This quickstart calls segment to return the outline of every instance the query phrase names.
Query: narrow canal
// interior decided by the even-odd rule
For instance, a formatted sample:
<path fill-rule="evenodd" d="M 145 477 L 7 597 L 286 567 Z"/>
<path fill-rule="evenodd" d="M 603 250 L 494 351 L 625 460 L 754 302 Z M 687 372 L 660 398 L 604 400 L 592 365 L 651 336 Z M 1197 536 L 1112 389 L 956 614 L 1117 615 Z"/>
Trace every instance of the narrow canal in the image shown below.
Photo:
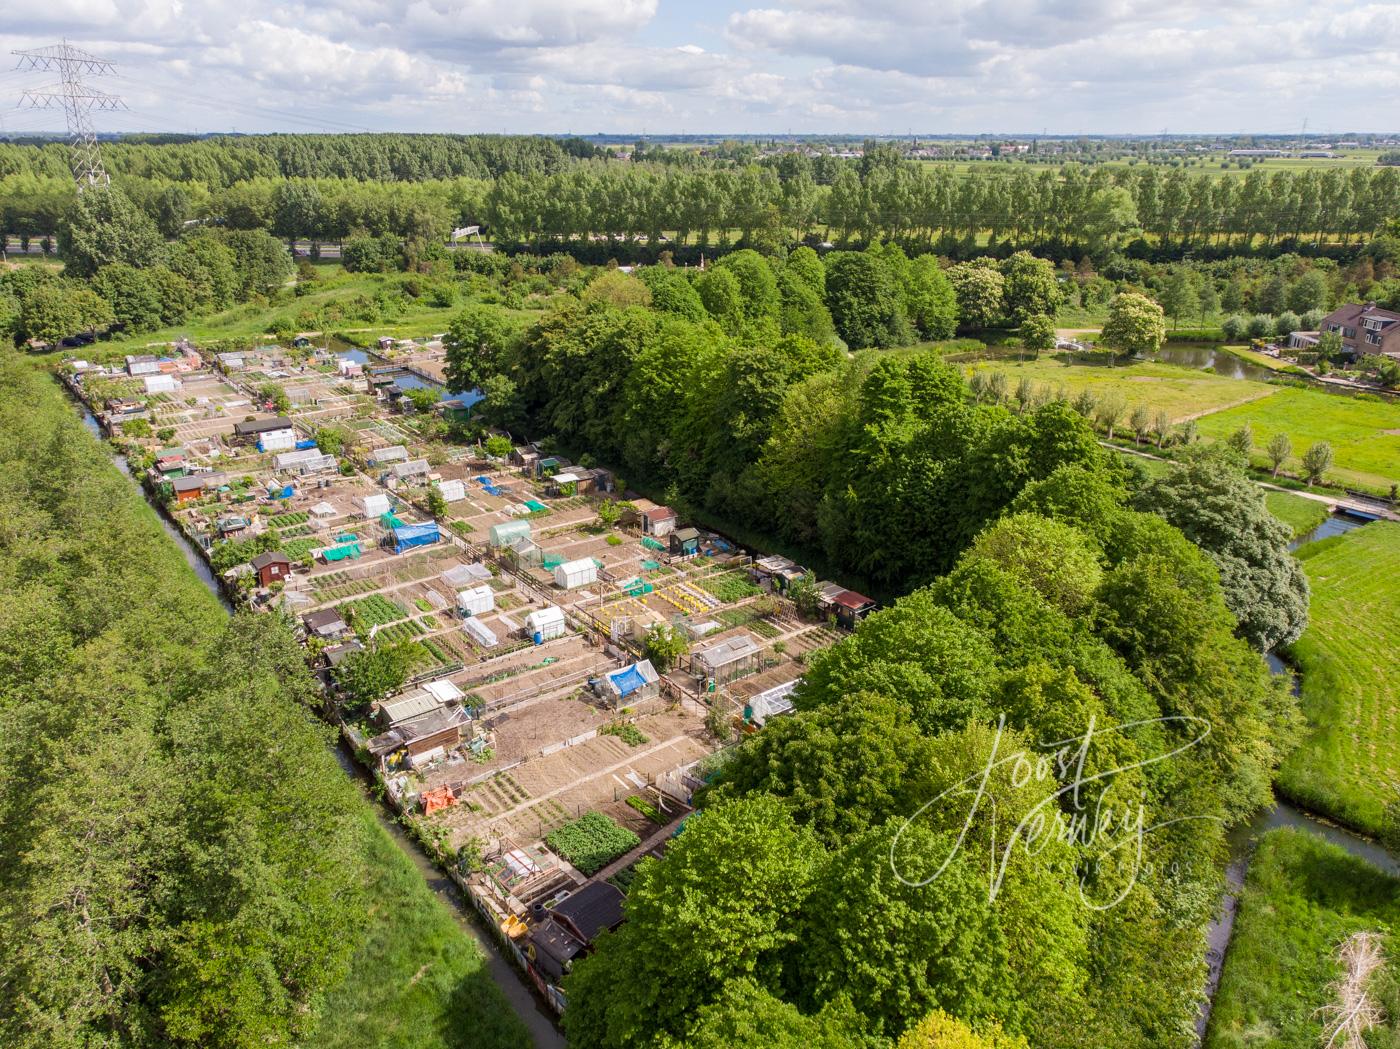
<path fill-rule="evenodd" d="M 477 926 L 477 913 L 458 888 L 368 792 L 369 774 L 357 763 L 342 737 L 334 750 L 337 761 L 357 786 L 381 826 L 420 872 L 432 892 L 449 908 L 458 924 L 480 949 L 489 974 L 530 1034 L 536 1049 L 564 1049 L 566 1042 L 554 1022 L 553 1015 L 516 970 Z M 132 472 L 126 458 L 108 446 L 99 423 L 86 406 L 77 402 L 84 425 L 107 448 L 119 470 L 128 477 L 156 511 L 163 528 L 180 549 L 190 567 L 231 615 L 234 610 L 218 580 L 198 550 L 150 498 L 148 492 Z"/>
<path fill-rule="evenodd" d="M 1226 873 L 1226 888 L 1219 915 L 1207 929 L 1208 973 L 1203 1006 L 1197 1022 L 1197 1038 L 1204 1038 L 1214 996 L 1217 990 L 1237 911 L 1239 898 L 1258 839 L 1268 831 L 1286 827 L 1315 835 L 1390 874 L 1400 877 L 1400 860 L 1373 841 L 1311 815 L 1285 799 L 1276 797 L 1273 804 L 1257 813 L 1249 822 L 1233 829 L 1228 836 L 1229 858 Z M 1311 542 L 1345 533 L 1370 523 L 1366 519 L 1338 511 L 1311 531 L 1293 541 L 1289 549 L 1295 550 Z M 1296 696 L 1301 690 L 1301 680 L 1276 653 L 1269 652 L 1264 657 L 1274 675 L 1292 675 L 1292 688 Z"/>

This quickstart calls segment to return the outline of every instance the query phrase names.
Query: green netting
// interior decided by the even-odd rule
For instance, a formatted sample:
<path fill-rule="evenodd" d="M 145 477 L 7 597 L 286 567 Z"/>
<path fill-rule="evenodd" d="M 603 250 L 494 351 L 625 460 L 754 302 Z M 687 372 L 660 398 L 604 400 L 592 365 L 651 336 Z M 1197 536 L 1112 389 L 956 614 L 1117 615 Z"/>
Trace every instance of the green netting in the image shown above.
<path fill-rule="evenodd" d="M 660 551 L 665 549 L 665 544 L 651 537 L 643 537 L 641 541 L 643 546 L 648 549 Z"/>
<path fill-rule="evenodd" d="M 405 522 L 398 518 L 392 509 L 381 515 L 380 520 L 381 525 L 386 528 L 391 529 L 404 526 Z"/>
<path fill-rule="evenodd" d="M 542 565 L 544 568 L 551 569 L 564 563 L 564 557 L 556 555 L 550 555 L 543 558 Z"/>
<path fill-rule="evenodd" d="M 539 512 L 547 509 L 546 505 L 534 499 L 529 499 L 524 502 L 524 504 L 531 512 Z"/>
<path fill-rule="evenodd" d="M 643 560 L 641 563 L 643 568 L 647 570 L 654 570 L 660 567 L 658 562 L 650 560 Z"/>
<path fill-rule="evenodd" d="M 329 562 L 334 562 L 346 559 L 353 559 L 361 556 L 361 550 L 357 541 L 341 546 L 329 548 L 323 551 L 324 558 Z"/>

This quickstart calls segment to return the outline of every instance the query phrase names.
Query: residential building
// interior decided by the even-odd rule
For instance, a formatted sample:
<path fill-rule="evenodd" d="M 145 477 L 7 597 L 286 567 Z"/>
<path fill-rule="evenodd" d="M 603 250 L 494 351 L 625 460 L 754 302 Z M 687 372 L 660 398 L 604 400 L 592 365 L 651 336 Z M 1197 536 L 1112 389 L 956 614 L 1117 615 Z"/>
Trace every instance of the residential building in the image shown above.
<path fill-rule="evenodd" d="M 1319 333 L 1335 332 L 1340 335 L 1344 351 L 1351 356 L 1385 355 L 1400 358 L 1400 312 L 1383 309 L 1372 303 L 1360 304 L 1348 304 L 1340 307 L 1324 318 L 1319 327 Z"/>

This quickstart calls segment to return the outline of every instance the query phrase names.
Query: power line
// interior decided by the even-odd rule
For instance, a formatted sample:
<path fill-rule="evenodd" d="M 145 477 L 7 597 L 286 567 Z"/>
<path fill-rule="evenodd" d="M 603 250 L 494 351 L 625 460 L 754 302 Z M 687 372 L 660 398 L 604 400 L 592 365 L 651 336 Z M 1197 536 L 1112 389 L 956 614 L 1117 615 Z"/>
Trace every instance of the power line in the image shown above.
<path fill-rule="evenodd" d="M 37 109 L 63 108 L 72 150 L 71 168 L 79 192 L 90 186 L 108 187 L 110 179 L 103 165 L 91 116 L 92 109 L 115 111 L 127 109 L 124 101 L 118 96 L 84 88 L 83 75 L 112 75 L 115 71 L 113 65 L 65 42 L 35 50 L 18 50 L 11 52 L 19 58 L 18 70 L 58 71 L 61 83 L 51 87 L 23 90 L 19 106 Z"/>

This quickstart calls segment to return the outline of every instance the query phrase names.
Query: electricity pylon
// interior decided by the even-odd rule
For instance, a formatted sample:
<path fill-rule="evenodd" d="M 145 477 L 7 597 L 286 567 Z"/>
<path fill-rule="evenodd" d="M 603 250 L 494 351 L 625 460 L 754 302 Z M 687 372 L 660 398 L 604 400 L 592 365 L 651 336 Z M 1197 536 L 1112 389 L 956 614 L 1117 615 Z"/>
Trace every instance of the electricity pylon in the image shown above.
<path fill-rule="evenodd" d="M 82 81 L 83 75 L 109 75 L 115 72 L 113 65 L 65 42 L 34 50 L 18 50 L 11 52 L 20 59 L 16 70 L 34 69 L 59 72 L 59 85 L 23 91 L 19 106 L 40 109 L 63 108 L 72 150 L 71 167 L 79 193 L 89 186 L 108 187 L 110 179 L 103 165 L 91 117 L 92 109 L 118 111 L 127 108 L 121 97 L 86 88 Z"/>

